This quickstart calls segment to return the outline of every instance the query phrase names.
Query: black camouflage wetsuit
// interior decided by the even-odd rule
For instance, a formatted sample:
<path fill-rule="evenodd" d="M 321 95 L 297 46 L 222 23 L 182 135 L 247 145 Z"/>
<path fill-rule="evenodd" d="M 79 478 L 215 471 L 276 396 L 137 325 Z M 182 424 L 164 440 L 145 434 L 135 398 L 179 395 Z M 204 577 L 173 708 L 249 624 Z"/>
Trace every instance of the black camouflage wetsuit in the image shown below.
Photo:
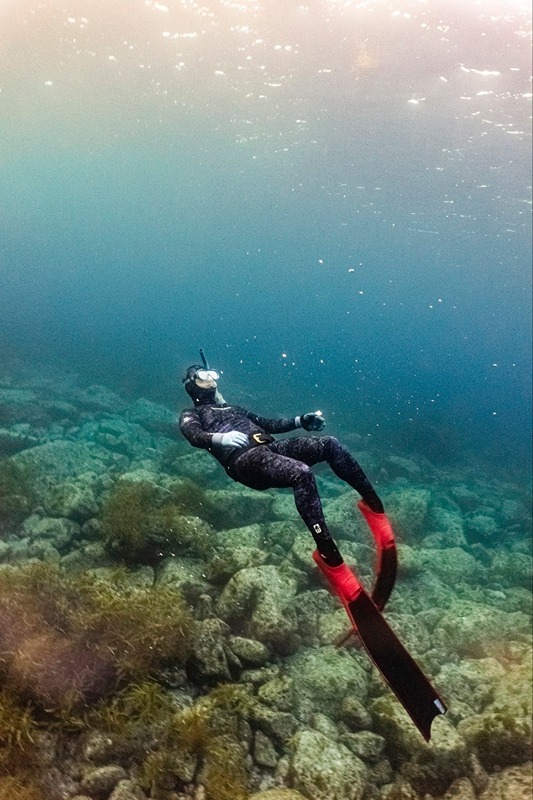
<path fill-rule="evenodd" d="M 211 402 L 197 403 L 195 408 L 184 410 L 180 418 L 180 430 L 193 446 L 207 449 L 224 467 L 232 479 L 254 489 L 293 488 L 297 510 L 313 536 L 320 551 L 327 550 L 333 543 L 325 522 L 321 503 L 311 465 L 326 461 L 338 477 L 360 493 L 369 507 L 380 514 L 383 510 L 383 505 L 359 464 L 335 437 L 327 436 L 309 436 L 276 441 L 270 434 L 289 432 L 297 428 L 295 420 L 286 418 L 274 420 L 261 417 L 241 407 Z M 249 447 L 226 447 L 213 444 L 212 434 L 239 431 L 249 436 Z"/>

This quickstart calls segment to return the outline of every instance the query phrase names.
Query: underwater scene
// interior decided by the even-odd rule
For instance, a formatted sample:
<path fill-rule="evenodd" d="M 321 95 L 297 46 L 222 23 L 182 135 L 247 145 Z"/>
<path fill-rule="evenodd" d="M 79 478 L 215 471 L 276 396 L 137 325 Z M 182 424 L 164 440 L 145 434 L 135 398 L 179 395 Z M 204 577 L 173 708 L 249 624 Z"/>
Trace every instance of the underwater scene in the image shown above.
<path fill-rule="evenodd" d="M 529 800 L 532 794 L 531 4 L 514 0 L 0 0 L 0 800 Z"/>

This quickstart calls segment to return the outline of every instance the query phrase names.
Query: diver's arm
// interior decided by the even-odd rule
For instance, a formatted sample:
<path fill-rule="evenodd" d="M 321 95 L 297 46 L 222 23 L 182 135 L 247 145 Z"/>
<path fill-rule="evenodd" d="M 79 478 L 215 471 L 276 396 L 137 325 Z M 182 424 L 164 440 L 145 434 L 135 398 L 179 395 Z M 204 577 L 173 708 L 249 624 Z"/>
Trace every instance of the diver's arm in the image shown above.
<path fill-rule="evenodd" d="M 212 442 L 213 434 L 203 430 L 198 414 L 194 409 L 189 409 L 182 412 L 180 418 L 179 427 L 181 432 L 192 446 L 210 450 L 212 447 Z"/>
<path fill-rule="evenodd" d="M 269 419 L 259 416 L 251 412 L 247 412 L 247 417 L 266 432 L 274 434 L 292 431 L 299 427 L 300 427 L 297 421 L 298 418 L 291 418 Z"/>

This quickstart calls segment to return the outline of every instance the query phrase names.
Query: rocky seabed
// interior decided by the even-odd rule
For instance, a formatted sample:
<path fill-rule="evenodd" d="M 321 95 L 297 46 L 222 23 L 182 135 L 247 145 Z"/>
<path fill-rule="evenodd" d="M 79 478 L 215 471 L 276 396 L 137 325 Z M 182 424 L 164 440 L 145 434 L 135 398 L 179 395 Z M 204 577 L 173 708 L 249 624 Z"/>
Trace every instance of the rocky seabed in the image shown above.
<path fill-rule="evenodd" d="M 387 619 L 429 675 L 450 709 L 434 722 L 431 743 L 424 742 L 353 637 L 343 648 L 336 645 L 348 629 L 345 613 L 320 580 L 311 558 L 313 543 L 295 511 L 290 492 L 253 492 L 231 482 L 207 453 L 192 450 L 176 433 L 176 413 L 147 399 L 127 400 L 103 386 L 84 386 L 75 375 L 17 366 L 0 370 L 0 754 L 0 800 L 328 800 L 525 800 L 531 798 L 531 587 L 530 498 L 523 486 L 466 468 L 436 466 L 427 461 L 361 447 L 356 436 L 349 445 L 378 486 L 398 537 L 400 566 L 397 585 L 386 611 Z M 317 475 L 327 521 L 345 557 L 370 587 L 373 579 L 374 551 L 353 493 L 321 468 Z"/>

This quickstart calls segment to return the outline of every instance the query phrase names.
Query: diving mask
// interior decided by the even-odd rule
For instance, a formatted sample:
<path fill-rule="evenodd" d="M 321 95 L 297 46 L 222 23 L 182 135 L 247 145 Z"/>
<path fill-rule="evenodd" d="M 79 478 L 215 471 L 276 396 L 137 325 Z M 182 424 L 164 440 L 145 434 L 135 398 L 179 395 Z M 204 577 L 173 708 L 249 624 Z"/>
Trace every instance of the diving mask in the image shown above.
<path fill-rule="evenodd" d="M 195 380 L 204 381 L 218 381 L 220 377 L 219 373 L 215 370 L 211 369 L 198 369 L 195 374 L 194 377 Z"/>

